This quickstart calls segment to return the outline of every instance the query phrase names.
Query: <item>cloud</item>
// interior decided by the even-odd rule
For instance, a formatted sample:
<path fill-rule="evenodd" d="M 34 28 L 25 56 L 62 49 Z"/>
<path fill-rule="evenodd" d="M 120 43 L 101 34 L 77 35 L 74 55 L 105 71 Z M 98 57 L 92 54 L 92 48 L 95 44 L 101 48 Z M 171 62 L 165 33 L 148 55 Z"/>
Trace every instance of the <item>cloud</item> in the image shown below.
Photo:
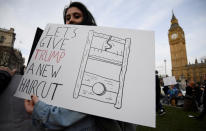
<path fill-rule="evenodd" d="M 159 74 L 165 74 L 165 62 L 164 62 L 166 59 L 166 73 L 169 75 L 171 75 L 171 60 L 170 51 L 169 44 L 167 43 L 163 44 L 159 43 L 157 44 L 156 42 L 155 49 L 155 62 L 156 68 L 159 72 Z"/>
<path fill-rule="evenodd" d="M 10 0 L 0 1 L 0 15 L 1 19 L 0 24 L 2 29 L 3 28 L 10 29 L 12 26 L 15 30 L 16 36 L 15 44 L 14 42 L 14 47 L 20 50 L 25 58 L 25 62 L 28 62 L 27 61 L 30 51 L 34 37 L 36 30 L 37 27 L 44 29 L 47 23 L 60 23 L 60 25 L 63 21 L 62 12 L 63 14 L 63 8 L 60 7 L 65 5 L 59 2 L 48 4 L 51 1 L 47 1 L 35 0 L 37 1 L 30 0 L 12 1 Z"/>
<path fill-rule="evenodd" d="M 190 20 L 192 21 L 187 21 L 189 22 L 184 25 L 188 28 L 185 28 L 185 33 L 186 43 L 187 51 L 188 61 L 190 61 L 190 63 L 194 63 L 196 58 L 199 59 L 200 59 L 204 56 L 206 56 L 206 51 L 205 53 L 206 45 L 205 35 L 206 33 L 206 27 L 205 25 L 206 21 L 206 17 L 205 17 L 202 15 L 201 15 L 196 17 L 198 17 L 197 19 L 199 20 L 193 19 Z"/>
<path fill-rule="evenodd" d="M 156 27 L 157 26 L 161 26 L 162 22 L 166 20 L 171 13 L 171 11 L 179 6 L 183 3 L 183 0 L 163 0 L 165 1 L 159 0 L 155 0 L 157 1 L 150 1 L 147 8 L 141 10 L 144 10 L 141 21 L 142 20 L 143 20 L 141 24 L 137 26 L 137 28 L 146 29 L 152 29 Z"/>

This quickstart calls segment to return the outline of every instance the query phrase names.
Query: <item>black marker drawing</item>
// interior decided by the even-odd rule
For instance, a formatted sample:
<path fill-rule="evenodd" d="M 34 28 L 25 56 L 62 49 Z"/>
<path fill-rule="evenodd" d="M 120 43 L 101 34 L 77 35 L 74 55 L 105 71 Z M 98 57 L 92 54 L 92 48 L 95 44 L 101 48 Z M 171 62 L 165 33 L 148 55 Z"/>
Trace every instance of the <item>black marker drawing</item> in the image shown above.
<path fill-rule="evenodd" d="M 46 36 L 51 36 L 60 37 L 64 37 L 66 39 L 71 39 L 75 37 L 76 37 L 76 31 L 79 29 L 75 27 L 53 27 L 55 28 L 49 27 L 48 31 L 46 32 Z"/>
<path fill-rule="evenodd" d="M 124 39 L 109 35 L 95 32 L 93 31 L 89 31 L 88 36 L 83 54 L 74 91 L 73 96 L 74 98 L 78 98 L 78 96 L 84 97 L 106 103 L 114 104 L 115 108 L 120 109 L 122 106 L 123 91 L 125 76 L 126 74 L 129 55 L 131 42 L 131 38 Z"/>

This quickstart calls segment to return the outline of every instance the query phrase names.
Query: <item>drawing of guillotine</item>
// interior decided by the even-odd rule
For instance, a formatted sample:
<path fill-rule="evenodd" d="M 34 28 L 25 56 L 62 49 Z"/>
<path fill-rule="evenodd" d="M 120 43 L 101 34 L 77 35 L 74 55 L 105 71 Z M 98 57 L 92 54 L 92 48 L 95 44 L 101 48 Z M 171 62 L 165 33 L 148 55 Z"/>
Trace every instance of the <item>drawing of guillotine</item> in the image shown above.
<path fill-rule="evenodd" d="M 130 38 L 123 39 L 110 35 L 94 32 L 96 31 L 89 31 L 88 36 L 83 54 L 74 91 L 72 96 L 77 99 L 79 96 L 87 98 L 96 100 L 105 103 L 114 104 L 115 108 L 120 109 L 122 105 L 123 92 L 125 77 L 127 69 L 129 55 L 131 42 Z"/>

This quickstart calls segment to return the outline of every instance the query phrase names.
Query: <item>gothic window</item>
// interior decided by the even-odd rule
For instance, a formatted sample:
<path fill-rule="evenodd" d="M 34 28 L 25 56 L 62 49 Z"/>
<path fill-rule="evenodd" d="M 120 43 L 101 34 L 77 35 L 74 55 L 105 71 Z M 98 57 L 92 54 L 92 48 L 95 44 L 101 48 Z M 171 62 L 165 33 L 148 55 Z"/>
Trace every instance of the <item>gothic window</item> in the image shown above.
<path fill-rule="evenodd" d="M 8 52 L 1 52 L 0 55 L 0 66 L 8 66 L 9 62 L 9 58 L 10 56 Z"/>
<path fill-rule="evenodd" d="M 0 36 L 0 43 L 3 43 L 5 39 L 5 37 L 4 36 Z"/>

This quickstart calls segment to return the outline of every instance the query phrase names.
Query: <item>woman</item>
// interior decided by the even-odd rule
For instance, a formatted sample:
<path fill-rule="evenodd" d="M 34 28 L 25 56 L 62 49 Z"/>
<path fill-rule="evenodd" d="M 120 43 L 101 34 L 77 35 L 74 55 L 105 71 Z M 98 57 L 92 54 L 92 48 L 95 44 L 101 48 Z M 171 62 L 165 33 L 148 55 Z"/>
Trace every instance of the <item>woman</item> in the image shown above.
<path fill-rule="evenodd" d="M 69 24 L 86 25 L 91 25 L 96 26 L 96 23 L 94 18 L 87 8 L 81 3 L 79 2 L 71 2 L 69 6 L 64 9 L 63 14 L 64 20 L 64 24 Z"/>
<path fill-rule="evenodd" d="M 113 120 L 92 116 L 77 112 L 66 109 L 48 105 L 40 101 L 39 101 L 37 96 L 31 96 L 32 100 L 25 100 L 25 108 L 28 113 L 32 114 L 32 119 L 34 124 L 37 126 L 50 129 L 60 129 L 67 128 L 67 130 L 76 130 L 74 131 L 83 130 L 93 130 L 97 131 L 101 129 L 102 130 L 119 130 L 121 131 L 123 127 L 125 131 L 126 130 L 135 130 L 135 126 L 131 124 L 124 123 Z M 81 3 L 79 2 L 73 2 L 71 3 L 70 3 L 69 7 L 65 8 L 63 13 L 64 19 L 64 23 L 67 24 L 90 25 L 96 25 L 96 23 L 93 17 L 86 7 Z"/>

